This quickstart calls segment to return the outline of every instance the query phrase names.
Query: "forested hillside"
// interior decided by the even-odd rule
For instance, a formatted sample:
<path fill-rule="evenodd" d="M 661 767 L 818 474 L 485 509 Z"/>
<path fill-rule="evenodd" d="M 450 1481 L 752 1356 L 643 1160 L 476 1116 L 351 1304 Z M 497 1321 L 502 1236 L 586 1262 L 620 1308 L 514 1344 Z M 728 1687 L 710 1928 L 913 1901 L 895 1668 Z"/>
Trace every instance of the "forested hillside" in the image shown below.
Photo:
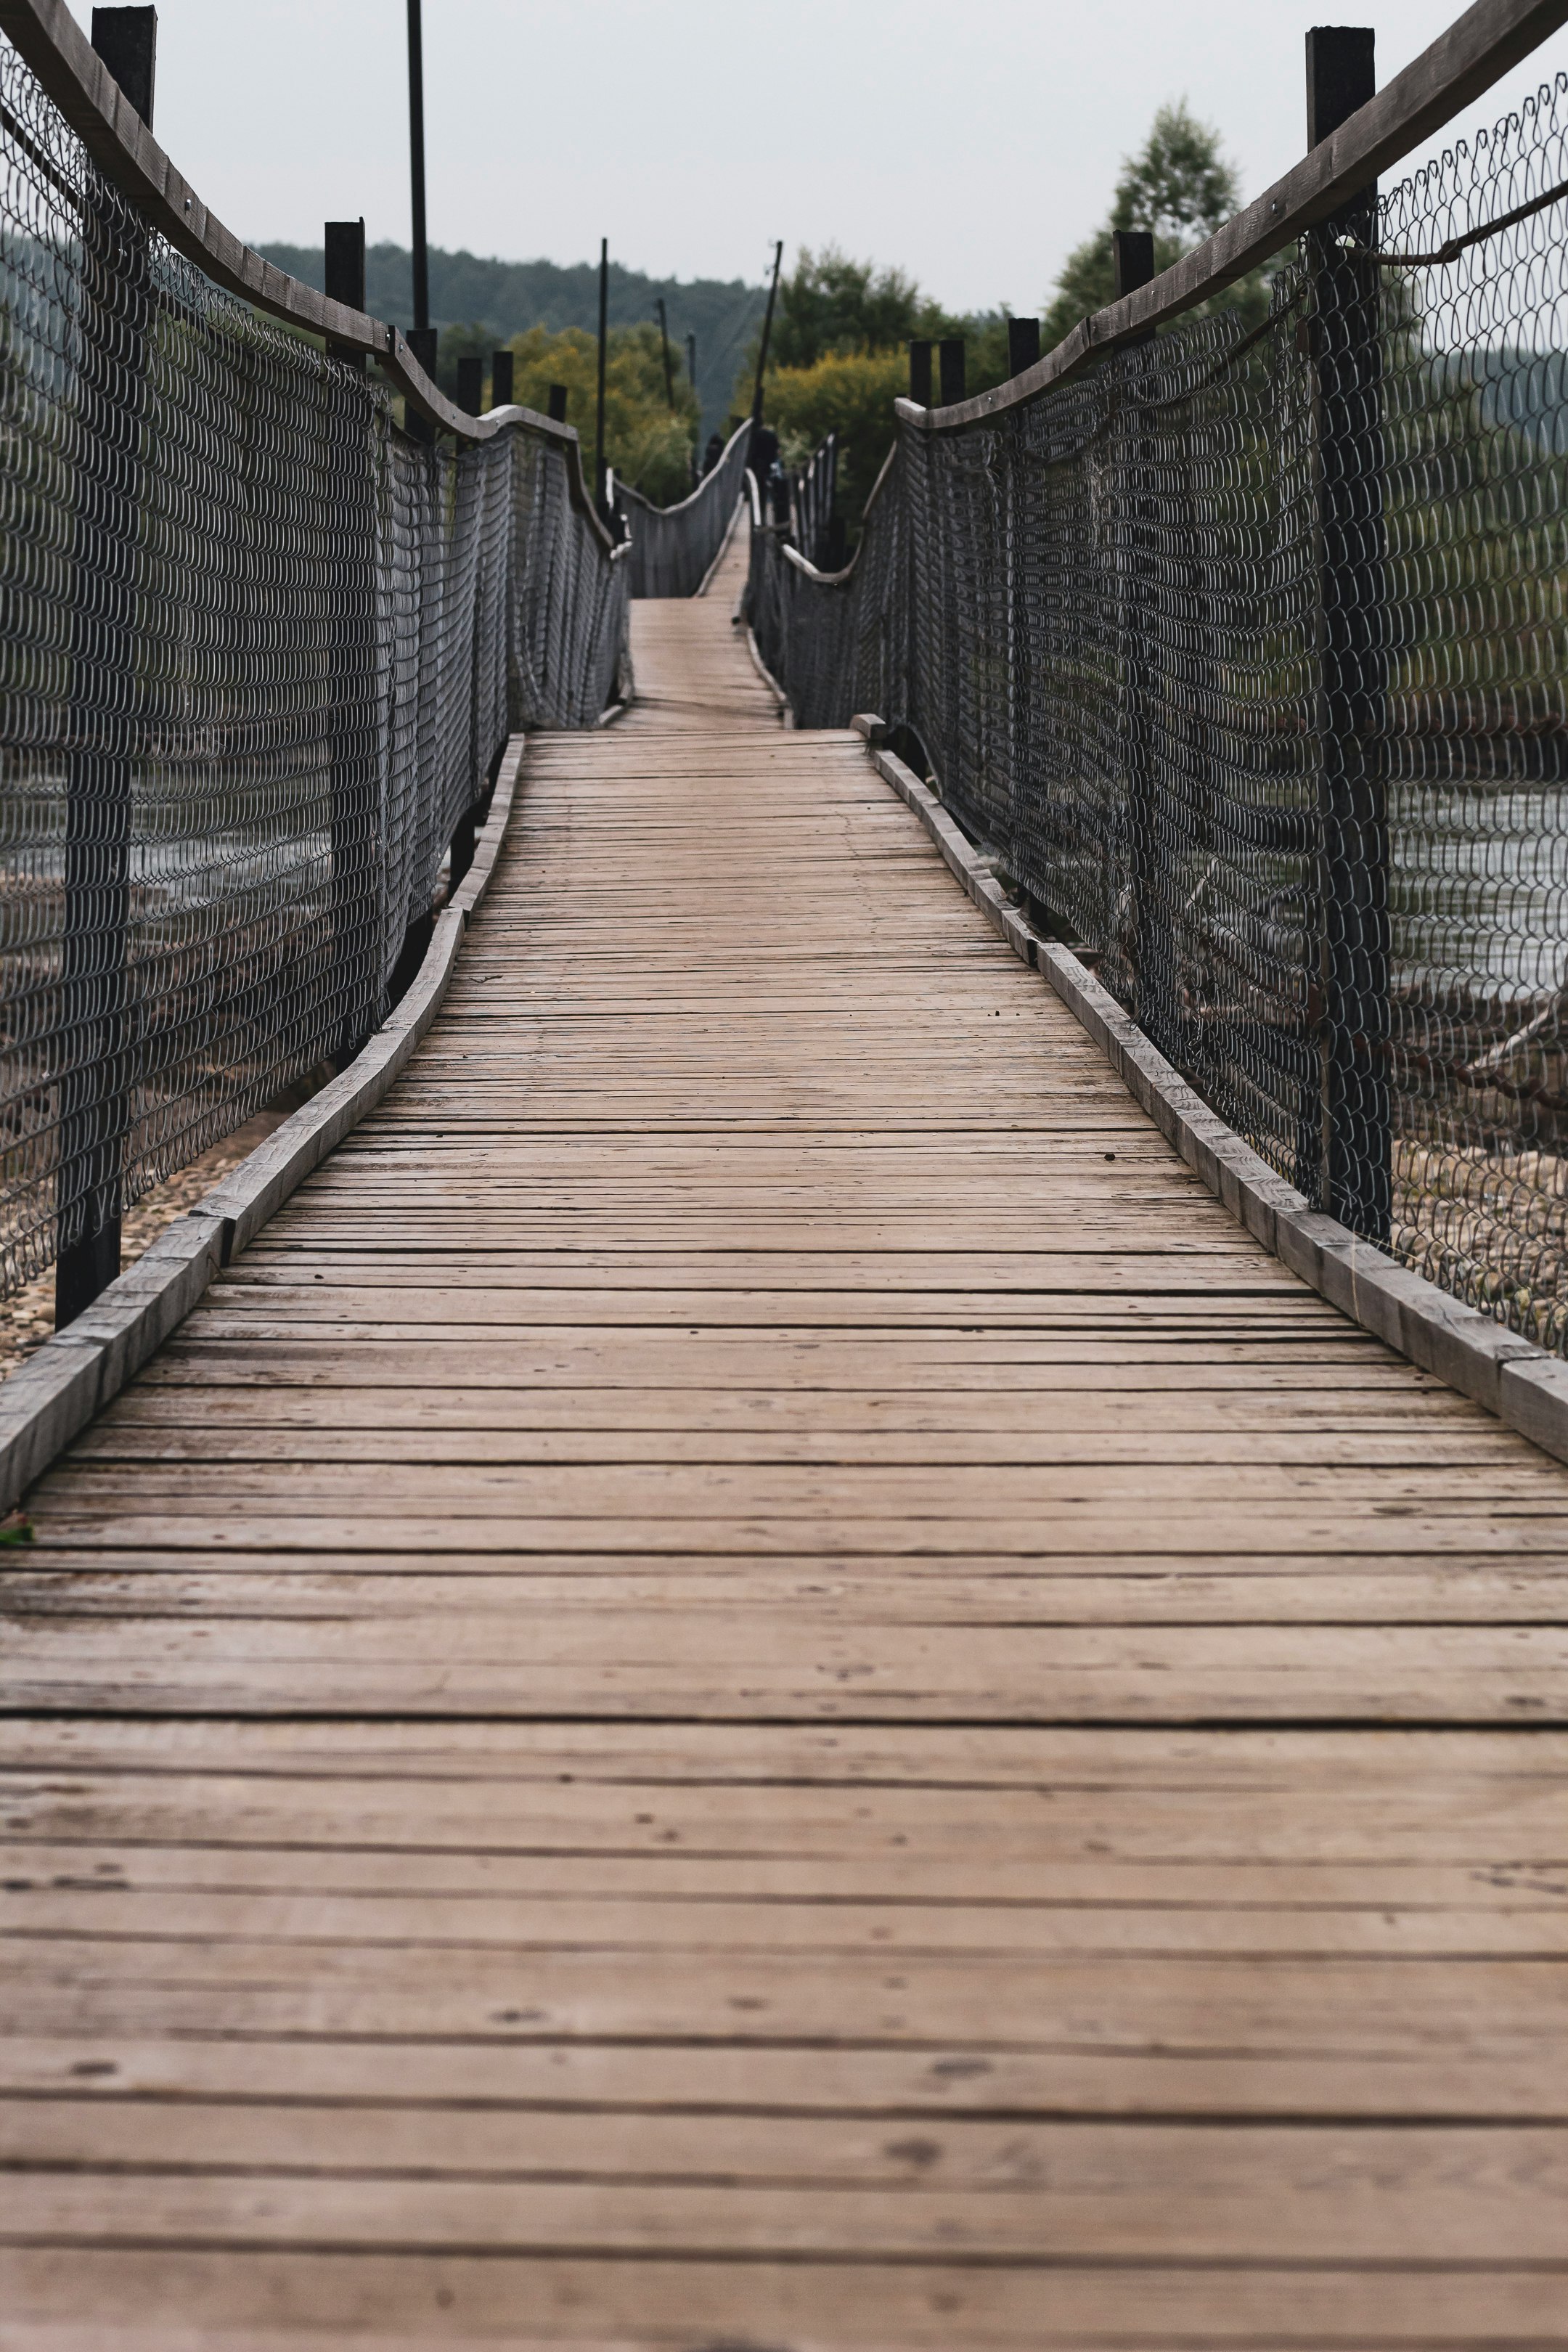
<path fill-rule="evenodd" d="M 597 329 L 597 271 L 595 263 L 563 266 L 543 260 L 509 262 L 431 247 L 429 256 L 432 324 L 483 324 L 499 345 L 531 327 Z M 657 279 L 611 262 L 607 306 L 610 324 L 628 326 L 652 319 L 657 298 L 666 300 L 670 335 L 682 365 L 688 332 L 697 336 L 698 386 L 703 405 L 703 434 L 721 425 L 729 410 L 738 363 L 763 310 L 765 290 L 739 281 Z M 407 249 L 386 242 L 370 247 L 366 256 L 367 307 L 373 314 L 406 327 L 412 320 L 411 258 Z M 323 250 L 284 244 L 262 244 L 258 249 L 277 265 L 315 287 L 323 285 Z"/>

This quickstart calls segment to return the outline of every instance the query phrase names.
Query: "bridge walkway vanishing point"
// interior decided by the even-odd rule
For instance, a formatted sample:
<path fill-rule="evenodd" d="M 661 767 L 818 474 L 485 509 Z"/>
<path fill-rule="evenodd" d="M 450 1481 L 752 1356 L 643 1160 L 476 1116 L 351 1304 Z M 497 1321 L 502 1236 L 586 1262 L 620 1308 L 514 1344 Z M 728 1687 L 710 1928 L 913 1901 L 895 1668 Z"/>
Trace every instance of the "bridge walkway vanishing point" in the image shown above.
<path fill-rule="evenodd" d="M 5 2138 L 0 2332 L 4 2352 L 479 2342 L 590 2346 L 1539 2347 L 1568 2345 L 1564 1470 L 1341 1318 L 1236 1228 L 1137 1110 L 1063 1008 L 994 939 L 850 734 L 784 732 L 730 621 L 739 548 L 708 600 L 636 608 L 640 705 L 615 730 L 534 742 L 506 852 L 441 1018 L 404 1078 L 36 1492 L 37 1549 L 11 1555 Z"/>

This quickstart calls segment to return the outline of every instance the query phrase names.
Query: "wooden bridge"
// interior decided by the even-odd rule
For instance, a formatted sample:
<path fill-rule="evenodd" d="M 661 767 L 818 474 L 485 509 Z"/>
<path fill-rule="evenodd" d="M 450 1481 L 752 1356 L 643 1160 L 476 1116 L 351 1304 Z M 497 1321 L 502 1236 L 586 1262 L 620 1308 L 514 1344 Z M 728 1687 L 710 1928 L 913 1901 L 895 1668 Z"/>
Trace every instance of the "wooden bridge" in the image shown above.
<path fill-rule="evenodd" d="M 37 1546 L 9 1554 L 3 2352 L 502 2343 L 578 2347 L 1540 2347 L 1568 2345 L 1568 1687 L 1563 1632 L 1568 1472 L 1342 1318 L 1235 1226 L 1140 1113 L 1063 1006 L 997 942 L 852 734 L 785 732 L 731 621 L 740 550 L 706 599 L 635 607 L 637 707 L 614 730 L 533 741 L 507 846 L 441 1018 L 403 1079 L 31 1497 Z"/>

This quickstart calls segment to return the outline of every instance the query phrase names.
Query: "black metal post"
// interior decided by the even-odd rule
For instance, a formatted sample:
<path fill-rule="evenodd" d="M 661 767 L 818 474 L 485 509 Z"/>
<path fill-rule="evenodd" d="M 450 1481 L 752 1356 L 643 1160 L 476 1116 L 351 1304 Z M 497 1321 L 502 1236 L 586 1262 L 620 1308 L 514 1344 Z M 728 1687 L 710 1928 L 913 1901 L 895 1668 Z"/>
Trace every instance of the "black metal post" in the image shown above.
<path fill-rule="evenodd" d="M 492 352 L 490 363 L 491 383 L 491 408 L 498 408 L 514 404 L 514 353 L 509 349 Z"/>
<path fill-rule="evenodd" d="M 351 548 L 344 547 L 328 619 L 332 674 L 329 751 L 331 781 L 331 883 L 334 1030 L 329 1050 L 341 1064 L 353 1055 L 370 1024 L 377 950 L 374 821 L 365 784 L 364 751 L 372 724 L 366 695 L 374 670 L 374 598 Z M 325 290 L 330 298 L 363 310 L 365 231 L 362 219 L 324 225 Z M 329 350 L 363 369 L 363 357 L 329 343 Z"/>
<path fill-rule="evenodd" d="M 675 407 L 672 368 L 664 298 L 658 298 L 656 304 L 660 329 L 663 362 L 668 404 L 672 411 Z"/>
<path fill-rule="evenodd" d="M 138 522 L 144 471 L 142 434 L 152 296 L 148 236 L 89 163 L 83 207 L 77 393 L 80 457 L 76 476 L 69 652 L 75 743 L 67 759 L 61 986 L 68 1033 L 60 1076 L 57 1182 L 56 1328 L 66 1328 L 119 1276 L 121 1237 L 123 1150 L 132 1113 L 133 1038 L 129 998 L 130 852 L 133 760 L 123 745 L 137 708 L 136 622 Z M 156 11 L 151 6 L 94 9 L 91 44 L 151 129 L 155 79 Z"/>
<path fill-rule="evenodd" d="M 761 423 L 763 417 L 764 376 L 771 339 L 771 332 L 782 261 L 783 239 L 777 242 L 759 351 L 751 419 L 754 430 Z"/>
<path fill-rule="evenodd" d="M 414 326 L 419 331 L 430 327 L 426 236 L 422 52 L 421 0 L 407 0 L 407 33 L 411 171 L 411 213 Z"/>
<path fill-rule="evenodd" d="M 1118 300 L 1151 281 L 1154 274 L 1153 237 L 1151 230 L 1114 230 L 1112 236 L 1114 279 L 1113 298 Z"/>
<path fill-rule="evenodd" d="M 567 420 L 568 387 L 558 383 L 552 383 L 548 388 L 548 401 L 547 415 L 552 421 L 563 423 Z"/>
<path fill-rule="evenodd" d="M 327 297 L 363 312 L 365 305 L 365 233 L 363 218 L 352 221 L 329 221 L 324 224 L 324 290 Z M 327 350 L 331 356 L 362 373 L 365 367 L 364 353 L 328 338 Z"/>
<path fill-rule="evenodd" d="M 1126 840 L 1126 882 L 1131 898 L 1121 940 L 1132 971 L 1134 1015 L 1151 1036 L 1165 1037 L 1157 967 L 1168 950 L 1168 929 L 1162 925 L 1163 865 L 1160 835 L 1152 663 L 1153 629 L 1150 606 L 1155 536 L 1150 446 L 1134 402 L 1123 415 L 1120 442 L 1123 484 L 1121 516 L 1116 528 L 1118 631 L 1122 686 L 1121 728 Z M 1113 296 L 1118 300 L 1150 281 L 1155 273 L 1152 233 L 1135 230 L 1113 232 Z"/>
<path fill-rule="evenodd" d="M 141 5 L 94 7 L 90 44 L 145 125 L 152 130 L 153 121 L 156 60 L 156 7 Z"/>
<path fill-rule="evenodd" d="M 599 274 L 595 499 L 601 518 L 608 523 L 605 492 L 605 390 L 607 340 L 607 284 L 608 280 L 607 241 L 602 238 Z"/>
<path fill-rule="evenodd" d="M 689 379 L 694 391 L 697 387 L 697 340 L 694 333 L 689 332 L 685 338 Z"/>
<path fill-rule="evenodd" d="M 910 399 L 914 404 L 926 408 L 932 406 L 932 345 L 930 340 L 913 338 L 909 344 L 910 364 Z"/>
<path fill-rule="evenodd" d="M 434 383 L 437 378 L 438 356 L 438 334 L 435 329 L 426 326 L 410 330 L 405 339 L 412 355 L 426 375 Z M 430 421 L 405 402 L 405 422 L 406 432 L 411 438 L 427 445 L 435 443 L 435 429 Z"/>
<path fill-rule="evenodd" d="M 939 346 L 940 383 L 940 404 L 944 406 L 961 404 L 966 396 L 965 343 L 963 338 L 942 338 Z"/>
<path fill-rule="evenodd" d="M 1391 939 L 1385 768 L 1378 730 L 1384 681 L 1379 621 L 1385 533 L 1384 517 L 1379 275 L 1365 251 L 1376 242 L 1375 184 L 1308 235 L 1320 559 L 1318 644 L 1321 864 L 1316 1151 L 1309 1139 L 1297 1180 L 1329 1213 L 1373 1243 L 1387 1244 L 1392 1217 Z M 1375 93 L 1374 35 L 1370 28 L 1315 27 L 1307 34 L 1308 139 L 1316 146 Z"/>
<path fill-rule="evenodd" d="M 1037 317 L 1020 318 L 1008 317 L 1007 321 L 1009 374 L 1015 377 L 1037 362 L 1040 357 L 1040 321 Z"/>
<path fill-rule="evenodd" d="M 464 354 L 458 360 L 456 404 L 468 415 L 477 416 L 482 412 L 484 361 L 477 354 Z"/>

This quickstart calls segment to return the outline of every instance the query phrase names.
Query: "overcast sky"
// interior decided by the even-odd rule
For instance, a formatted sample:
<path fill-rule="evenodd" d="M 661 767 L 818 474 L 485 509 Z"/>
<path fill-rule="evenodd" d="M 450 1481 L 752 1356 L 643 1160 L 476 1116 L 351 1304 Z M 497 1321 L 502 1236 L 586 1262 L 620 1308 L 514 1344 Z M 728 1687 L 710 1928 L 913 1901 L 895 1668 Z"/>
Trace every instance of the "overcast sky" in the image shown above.
<path fill-rule="evenodd" d="M 774 236 L 901 265 L 952 309 L 1041 304 L 1065 252 L 1104 215 L 1121 156 L 1141 142 L 1156 106 L 1181 96 L 1221 131 L 1250 196 L 1298 158 L 1304 145 L 1303 34 L 1317 12 L 1279 0 L 798 0 L 761 7 L 693 0 L 424 0 L 428 207 L 431 242 L 506 258 L 584 259 L 605 234 L 618 260 L 657 275 L 761 278 Z M 364 215 L 370 238 L 408 242 L 405 0 L 161 0 L 156 132 L 181 169 L 226 223 L 247 239 L 319 243 L 322 218 Z M 1457 0 L 1363 0 L 1352 20 L 1376 26 L 1381 84 L 1458 14 Z M 1568 67 L 1567 31 L 1464 118 L 1488 121 L 1549 71 Z M 91 0 L 70 0 L 85 26 Z"/>

